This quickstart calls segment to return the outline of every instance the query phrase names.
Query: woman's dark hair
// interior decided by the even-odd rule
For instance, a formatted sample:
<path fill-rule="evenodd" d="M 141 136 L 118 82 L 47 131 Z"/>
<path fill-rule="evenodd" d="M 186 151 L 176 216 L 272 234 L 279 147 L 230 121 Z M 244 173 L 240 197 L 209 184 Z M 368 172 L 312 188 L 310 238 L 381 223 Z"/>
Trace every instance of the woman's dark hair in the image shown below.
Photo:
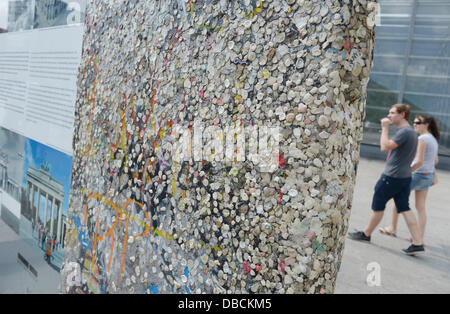
<path fill-rule="evenodd" d="M 425 115 L 418 115 L 415 117 L 420 118 L 423 123 L 428 124 L 428 130 L 438 141 L 440 138 L 440 134 L 436 119 L 434 117 Z"/>

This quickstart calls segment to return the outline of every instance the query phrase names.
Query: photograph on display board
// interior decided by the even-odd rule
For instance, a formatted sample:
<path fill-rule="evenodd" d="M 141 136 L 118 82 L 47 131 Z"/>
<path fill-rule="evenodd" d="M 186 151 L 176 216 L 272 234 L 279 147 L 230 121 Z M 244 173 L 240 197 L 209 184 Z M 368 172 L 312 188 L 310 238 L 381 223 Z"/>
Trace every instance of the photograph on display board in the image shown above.
<path fill-rule="evenodd" d="M 35 0 L 0 0 L 2 3 L 2 8 L 5 7 L 7 8 L 7 32 L 15 32 L 20 31 L 29 30 L 33 28 L 35 9 Z"/>
<path fill-rule="evenodd" d="M 79 23 L 83 23 L 85 0 L 0 0 L 0 33 L 13 32 L 35 29 L 67 25 Z"/>
<path fill-rule="evenodd" d="M 82 18 L 82 1 L 64 0 L 66 1 L 56 0 L 41 0 L 36 2 L 35 7 L 34 25 L 33 26 L 34 29 L 51 27 L 64 25 L 68 25 L 76 23 L 80 23 Z"/>
<path fill-rule="evenodd" d="M 0 0 L 0 34 L 8 32 L 8 4 L 9 0 Z"/>
<path fill-rule="evenodd" d="M 65 236 L 70 188 L 71 177 L 72 157 L 54 149 L 30 139 L 26 138 L 24 148 L 24 161 L 22 187 L 20 233 L 20 235 L 34 247 L 42 251 L 42 255 L 51 266 L 58 270 L 62 267 L 63 256 L 64 240 Z"/>
<path fill-rule="evenodd" d="M 20 212 L 21 190 L 20 183 L 23 176 L 24 152 L 24 137 L 0 126 L 0 195 L 1 219 L 13 229 L 17 233 L 19 233 L 20 219 Z"/>

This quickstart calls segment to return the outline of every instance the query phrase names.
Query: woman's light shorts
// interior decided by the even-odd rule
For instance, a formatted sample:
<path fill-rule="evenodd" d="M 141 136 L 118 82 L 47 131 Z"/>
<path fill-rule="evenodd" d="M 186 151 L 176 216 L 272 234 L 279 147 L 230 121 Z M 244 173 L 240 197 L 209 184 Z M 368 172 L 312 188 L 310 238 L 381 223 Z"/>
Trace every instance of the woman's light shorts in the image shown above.
<path fill-rule="evenodd" d="M 434 178 L 434 173 L 426 174 L 417 173 L 413 173 L 412 176 L 411 184 L 410 189 L 413 190 L 418 190 L 422 191 L 427 190 L 432 185 Z"/>

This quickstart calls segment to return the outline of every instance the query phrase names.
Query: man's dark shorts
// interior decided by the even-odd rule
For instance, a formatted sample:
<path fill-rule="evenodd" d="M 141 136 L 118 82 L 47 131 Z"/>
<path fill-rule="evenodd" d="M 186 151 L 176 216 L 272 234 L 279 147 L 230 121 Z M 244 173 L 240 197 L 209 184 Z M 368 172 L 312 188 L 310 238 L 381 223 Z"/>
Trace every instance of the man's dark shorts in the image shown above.
<path fill-rule="evenodd" d="M 411 181 L 411 177 L 407 178 L 396 178 L 388 176 L 382 174 L 375 187 L 375 192 L 373 196 L 372 206 L 372 210 L 377 211 L 384 211 L 386 204 L 389 200 L 393 198 L 397 209 L 398 213 L 404 212 L 410 210 L 409 203 L 410 187 Z"/>

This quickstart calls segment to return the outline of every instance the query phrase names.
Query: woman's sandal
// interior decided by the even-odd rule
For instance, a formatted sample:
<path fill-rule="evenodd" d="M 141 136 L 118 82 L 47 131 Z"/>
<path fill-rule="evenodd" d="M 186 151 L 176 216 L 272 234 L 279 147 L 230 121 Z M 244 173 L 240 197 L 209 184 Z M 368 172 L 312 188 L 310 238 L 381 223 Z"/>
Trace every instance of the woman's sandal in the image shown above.
<path fill-rule="evenodd" d="M 391 237 L 396 237 L 396 233 L 388 231 L 387 228 L 388 227 L 381 227 L 380 226 L 379 231 L 382 233 L 386 235 L 393 236 Z"/>

